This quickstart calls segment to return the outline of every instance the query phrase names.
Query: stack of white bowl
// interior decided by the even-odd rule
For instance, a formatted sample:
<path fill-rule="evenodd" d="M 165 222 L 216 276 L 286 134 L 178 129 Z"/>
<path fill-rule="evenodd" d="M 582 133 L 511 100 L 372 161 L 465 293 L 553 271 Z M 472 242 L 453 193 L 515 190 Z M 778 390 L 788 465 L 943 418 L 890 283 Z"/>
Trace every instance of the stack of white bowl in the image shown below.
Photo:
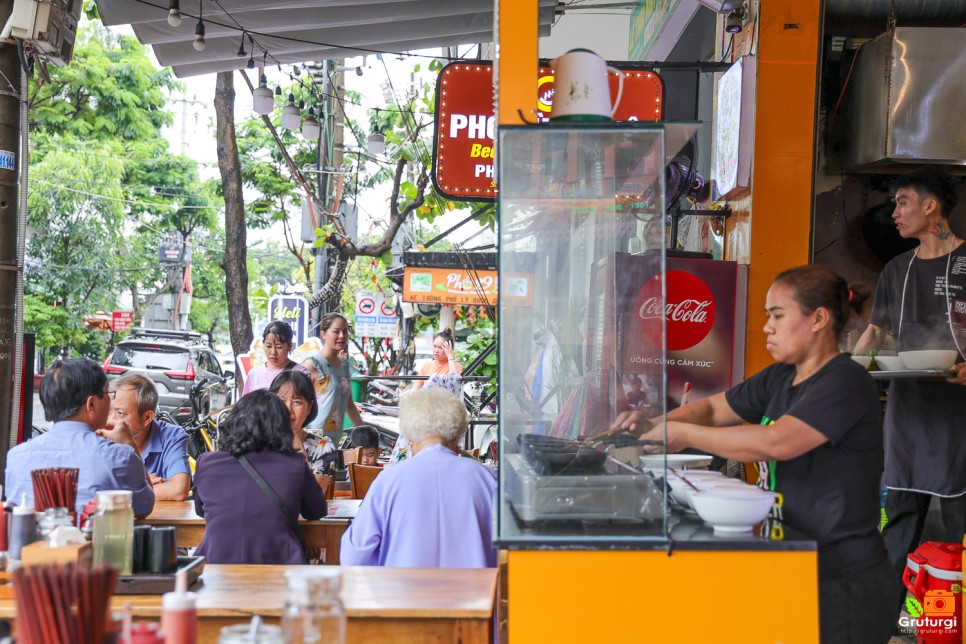
<path fill-rule="evenodd" d="M 669 473 L 667 478 L 671 491 L 671 496 L 680 503 L 695 510 L 702 519 L 713 526 L 716 532 L 743 532 L 750 531 L 767 516 L 777 495 L 735 479 L 728 478 L 717 472 L 703 472 Z"/>

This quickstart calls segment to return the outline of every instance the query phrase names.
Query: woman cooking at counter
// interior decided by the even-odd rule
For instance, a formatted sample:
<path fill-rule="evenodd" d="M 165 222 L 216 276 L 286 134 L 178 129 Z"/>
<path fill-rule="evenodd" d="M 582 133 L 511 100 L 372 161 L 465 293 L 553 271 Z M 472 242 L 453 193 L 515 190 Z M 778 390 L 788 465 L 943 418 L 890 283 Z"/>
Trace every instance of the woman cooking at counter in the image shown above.
<path fill-rule="evenodd" d="M 671 411 L 666 415 L 667 451 L 676 452 L 690 447 L 740 461 L 759 461 L 760 486 L 780 493 L 772 514 L 818 542 L 820 631 L 822 642 L 887 642 L 893 629 L 890 612 L 895 591 L 894 580 L 877 527 L 879 508 L 879 484 L 883 466 L 882 427 L 877 387 L 863 367 L 838 351 L 838 339 L 849 319 L 848 286 L 836 273 L 823 267 L 812 265 L 790 269 L 778 275 L 766 295 L 766 346 L 776 363 L 729 390 Z M 665 439 L 662 420 L 648 421 L 640 411 L 619 414 L 609 432 L 628 431 L 651 440 Z"/>

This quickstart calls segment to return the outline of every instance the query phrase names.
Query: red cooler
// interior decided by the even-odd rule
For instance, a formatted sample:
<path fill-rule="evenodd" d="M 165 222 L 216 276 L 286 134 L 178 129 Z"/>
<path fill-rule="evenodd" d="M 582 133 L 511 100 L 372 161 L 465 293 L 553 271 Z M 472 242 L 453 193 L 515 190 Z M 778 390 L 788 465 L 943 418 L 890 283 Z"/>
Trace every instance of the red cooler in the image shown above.
<path fill-rule="evenodd" d="M 961 635 L 962 605 L 962 577 L 963 545 L 951 543 L 925 542 L 907 557 L 907 565 L 903 577 L 904 584 L 918 602 L 919 606 L 908 607 L 917 631 L 919 644 L 959 644 L 963 641 Z"/>

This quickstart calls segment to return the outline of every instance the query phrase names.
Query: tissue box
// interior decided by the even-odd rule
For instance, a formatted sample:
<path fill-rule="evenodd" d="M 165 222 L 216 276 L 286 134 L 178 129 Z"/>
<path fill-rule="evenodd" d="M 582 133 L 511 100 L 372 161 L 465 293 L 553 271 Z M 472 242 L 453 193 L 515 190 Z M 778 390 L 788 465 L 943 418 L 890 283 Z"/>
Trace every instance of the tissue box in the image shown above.
<path fill-rule="evenodd" d="M 89 541 L 82 544 L 70 544 L 60 547 L 51 547 L 47 541 L 39 541 L 23 547 L 21 553 L 21 565 L 26 568 L 32 566 L 50 564 L 76 563 L 90 566 L 92 557 L 92 547 Z"/>

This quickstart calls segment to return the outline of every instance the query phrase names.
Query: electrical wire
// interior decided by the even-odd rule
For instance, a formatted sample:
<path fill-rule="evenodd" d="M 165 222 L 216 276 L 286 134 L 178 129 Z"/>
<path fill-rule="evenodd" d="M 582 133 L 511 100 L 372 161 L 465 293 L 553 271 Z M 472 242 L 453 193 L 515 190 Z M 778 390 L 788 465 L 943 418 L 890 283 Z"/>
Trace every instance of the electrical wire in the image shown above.
<path fill-rule="evenodd" d="M 277 64 L 282 63 L 253 37 L 258 36 L 299 44 L 305 44 L 323 48 L 341 49 L 360 52 L 364 54 L 379 54 L 413 58 L 434 59 L 442 58 L 452 61 L 467 60 L 462 58 L 453 58 L 409 52 L 401 52 L 309 40 L 273 33 L 262 32 L 243 27 L 240 23 L 215 0 L 218 5 L 235 25 L 217 21 L 210 18 L 206 20 L 209 24 L 237 31 L 243 31 L 251 37 L 256 47 Z M 137 3 L 159 9 L 165 14 L 169 11 L 168 7 L 159 5 L 149 0 L 133 0 Z M 201 16 L 191 14 L 185 11 L 180 11 L 183 17 L 202 20 Z"/>
<path fill-rule="evenodd" d="M 154 203 L 138 201 L 117 197 L 108 196 L 73 188 L 44 179 L 32 179 L 32 182 L 44 184 L 63 190 L 79 194 L 93 198 L 145 207 L 158 208 L 168 206 L 173 208 L 172 204 L 162 203 Z M 191 206 L 186 205 L 177 207 L 178 210 L 200 210 L 215 209 L 219 206 Z"/>

